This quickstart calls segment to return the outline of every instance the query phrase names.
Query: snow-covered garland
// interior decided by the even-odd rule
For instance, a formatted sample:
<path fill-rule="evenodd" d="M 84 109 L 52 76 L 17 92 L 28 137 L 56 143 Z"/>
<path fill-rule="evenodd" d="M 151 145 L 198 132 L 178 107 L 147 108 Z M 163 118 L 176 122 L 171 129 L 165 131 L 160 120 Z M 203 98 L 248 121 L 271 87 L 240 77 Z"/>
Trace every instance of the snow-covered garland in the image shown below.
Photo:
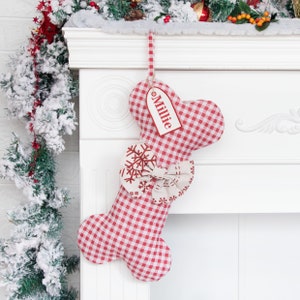
<path fill-rule="evenodd" d="M 202 21 L 225 22 L 232 13 L 235 18 L 240 12 L 250 16 L 248 20 L 252 17 L 255 19 L 263 17 L 266 24 L 264 16 L 264 12 L 268 11 L 273 18 L 278 15 L 280 17 L 294 17 L 294 10 L 293 3 L 295 0 L 225 0 L 185 0 L 98 0 L 94 1 L 86 0 L 75 0 L 77 7 L 96 11 L 106 20 L 124 20 L 128 21 L 143 20 L 155 21 L 158 23 L 193 23 Z M 242 24 L 246 20 L 237 19 L 235 23 Z"/>
<path fill-rule="evenodd" d="M 8 293 L 7 299 L 49 300 L 68 299 L 76 299 L 78 293 L 73 289 L 68 289 L 66 275 L 78 267 L 78 256 L 66 257 L 61 240 L 62 222 L 59 209 L 67 204 L 70 199 L 67 189 L 57 187 L 55 180 L 55 157 L 64 150 L 64 134 L 72 134 L 76 126 L 76 118 L 73 104 L 70 100 L 78 93 L 78 87 L 68 67 L 68 51 L 61 32 L 62 25 L 77 11 L 88 10 L 100 15 L 107 20 L 115 20 L 124 19 L 133 20 L 142 18 L 159 22 L 198 22 L 198 17 L 191 5 L 202 1 L 168 0 L 45 0 L 38 3 L 37 10 L 39 15 L 34 18 L 35 27 L 27 45 L 23 47 L 11 60 L 11 73 L 0 75 L 0 87 L 5 91 L 8 101 L 8 116 L 24 121 L 31 142 L 24 143 L 15 135 L 1 162 L 0 169 L 1 177 L 14 181 L 16 186 L 24 191 L 27 201 L 8 213 L 9 220 L 16 225 L 9 239 L 0 239 L 0 278 Z M 224 20 L 236 6 L 239 0 L 211 0 L 205 2 L 216 21 Z M 276 12 L 275 6 L 270 5 L 270 1 L 251 1 L 256 5 L 261 6 L 263 11 L 267 5 L 270 12 Z"/>
<path fill-rule="evenodd" d="M 5 92 L 8 100 L 7 108 L 9 116 L 23 121 L 29 134 L 29 143 L 23 142 L 15 135 L 1 162 L 0 168 L 1 176 L 14 182 L 17 187 L 22 190 L 27 197 L 27 201 L 8 213 L 9 221 L 16 225 L 9 239 L 0 239 L 0 274 L 1 284 L 7 288 L 7 299 L 49 300 L 68 299 L 77 299 L 77 291 L 72 288 L 68 288 L 67 275 L 78 267 L 78 256 L 66 257 L 61 239 L 63 225 L 59 209 L 67 204 L 70 199 L 68 191 L 57 186 L 55 180 L 55 156 L 61 153 L 64 149 L 63 135 L 72 133 L 76 128 L 76 118 L 73 104 L 70 100 L 78 93 L 77 82 L 73 79 L 68 66 L 68 51 L 61 33 L 61 27 L 66 16 L 72 13 L 73 1 L 41 1 L 37 8 L 39 16 L 33 19 L 36 25 L 27 44 L 12 59 L 10 65 L 12 72 L 8 74 L 3 74 L 0 78 L 0 85 Z M 55 18 L 54 13 L 58 13 L 60 18 Z"/>

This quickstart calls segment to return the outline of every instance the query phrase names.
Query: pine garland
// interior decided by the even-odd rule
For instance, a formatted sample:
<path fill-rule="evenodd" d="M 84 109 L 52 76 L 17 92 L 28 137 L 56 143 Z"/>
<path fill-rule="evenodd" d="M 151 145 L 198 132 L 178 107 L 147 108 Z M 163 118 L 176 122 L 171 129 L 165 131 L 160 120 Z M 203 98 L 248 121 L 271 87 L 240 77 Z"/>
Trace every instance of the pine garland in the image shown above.
<path fill-rule="evenodd" d="M 107 10 L 109 14 L 113 19 L 118 20 L 122 19 L 129 13 L 131 6 L 130 7 L 130 2 L 126 0 L 108 0 L 106 4 L 108 8 Z"/>
<path fill-rule="evenodd" d="M 64 150 L 64 134 L 72 134 L 76 127 L 76 117 L 73 104 L 70 100 L 78 93 L 78 87 L 68 67 L 68 53 L 66 45 L 61 33 L 61 28 L 68 15 L 68 5 L 73 2 L 61 4 L 57 1 L 41 1 L 37 7 L 40 17 L 33 18 L 36 26 L 33 30 L 27 46 L 21 48 L 11 61 L 10 65 L 12 73 L 0 75 L 0 85 L 5 92 L 8 100 L 7 110 L 10 117 L 24 121 L 30 143 L 23 142 L 15 135 L 0 164 L 0 171 L 3 178 L 13 181 L 17 188 L 21 189 L 28 200 L 8 213 L 8 218 L 15 226 L 10 239 L 0 239 L 0 274 L 1 284 L 5 286 L 8 294 L 7 299 L 53 300 L 64 299 L 72 300 L 77 298 L 77 290 L 67 288 L 67 274 L 78 269 L 79 260 L 77 256 L 66 257 L 61 239 L 63 226 L 62 218 L 59 209 L 67 205 L 70 200 L 68 189 L 57 187 L 55 179 L 56 172 L 55 157 Z"/>
<path fill-rule="evenodd" d="M 225 0 L 210 0 L 209 3 L 209 8 L 211 9 L 212 13 L 212 17 L 214 21 L 220 22 L 224 22 L 226 21 L 228 16 L 230 15 L 233 10 L 235 6 L 237 1 L 235 0 L 229 0 L 231 1 Z"/>

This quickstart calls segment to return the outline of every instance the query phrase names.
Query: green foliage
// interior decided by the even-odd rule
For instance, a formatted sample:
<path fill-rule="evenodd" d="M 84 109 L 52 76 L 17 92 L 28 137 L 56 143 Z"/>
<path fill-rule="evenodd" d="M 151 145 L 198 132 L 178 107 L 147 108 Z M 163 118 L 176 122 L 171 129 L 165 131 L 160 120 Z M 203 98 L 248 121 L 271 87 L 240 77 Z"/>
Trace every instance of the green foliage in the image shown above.
<path fill-rule="evenodd" d="M 51 191 L 55 190 L 55 174 L 56 170 L 55 165 L 55 161 L 52 153 L 45 147 L 44 143 L 42 143 L 39 149 L 33 151 L 31 157 L 31 161 L 30 165 L 32 165 L 34 169 L 34 173 L 33 175 L 36 180 L 35 188 L 37 195 L 41 193 L 41 188 L 45 192 L 46 187 L 46 194 L 48 194 L 47 199 L 51 195 Z"/>
<path fill-rule="evenodd" d="M 79 258 L 75 256 L 67 257 L 63 256 L 63 247 L 61 241 L 61 234 L 63 226 L 61 213 L 57 210 L 69 200 L 68 192 L 57 188 L 55 178 L 56 167 L 53 153 L 46 147 L 43 141 L 39 141 L 37 149 L 31 147 L 25 148 L 16 136 L 15 136 L 3 159 L 1 167 L 1 175 L 15 181 L 17 185 L 25 190 L 31 200 L 23 206 L 19 206 L 8 214 L 10 221 L 16 225 L 11 240 L 0 240 L 0 276 L 3 281 L 13 283 L 14 288 L 11 293 L 10 299 L 47 300 L 76 300 L 77 294 L 75 290 L 67 288 L 66 274 L 78 270 Z M 57 295 L 58 290 L 60 295 Z"/>
<path fill-rule="evenodd" d="M 67 289 L 63 290 L 61 296 L 60 295 L 59 299 L 52 299 L 55 300 L 74 300 L 78 298 L 78 292 L 73 288 L 69 288 L 71 289 Z"/>
<path fill-rule="evenodd" d="M 239 6 L 240 11 L 246 13 L 246 14 L 250 14 L 251 13 L 251 9 L 249 5 L 247 5 L 247 3 L 242 1 L 238 1 L 237 5 Z"/>
<path fill-rule="evenodd" d="M 28 232 L 29 230 L 29 226 L 33 228 L 38 225 L 45 224 L 49 227 L 47 231 L 48 236 L 52 238 L 59 238 L 61 234 L 59 232 L 62 228 L 62 222 L 60 213 L 56 210 L 46 205 L 41 206 L 37 204 L 33 205 L 28 204 L 11 211 L 8 214 L 10 218 L 10 221 L 17 225 L 23 224 L 26 222 Z"/>
<path fill-rule="evenodd" d="M 130 5 L 130 1 L 124 0 L 108 0 L 106 4 L 107 5 L 109 14 L 116 20 L 118 20 L 122 19 L 127 15 L 131 8 Z"/>
<path fill-rule="evenodd" d="M 260 27 L 257 25 L 255 25 L 256 30 L 260 32 L 268 28 L 270 24 L 270 22 L 267 22 L 263 23 L 264 24 Z"/>
<path fill-rule="evenodd" d="M 50 296 L 45 289 L 42 283 L 42 274 L 37 274 L 35 275 L 31 275 L 27 277 L 23 280 L 22 285 L 22 289 L 20 289 L 18 293 L 11 296 L 9 300 L 65 300 L 74 300 L 78 299 L 78 291 L 73 288 L 68 289 L 67 286 L 63 287 L 59 296 Z"/>
<path fill-rule="evenodd" d="M 51 74 L 43 73 L 39 73 L 39 90 L 37 91 L 37 95 L 40 100 L 43 101 L 46 99 L 49 94 L 51 90 L 51 85 L 53 81 L 53 77 Z"/>
<path fill-rule="evenodd" d="M 59 33 L 55 35 L 53 43 L 49 45 L 45 40 L 45 42 L 41 44 L 40 51 L 41 56 L 45 58 L 47 60 L 51 60 L 51 59 L 55 60 L 55 62 L 62 66 L 66 64 L 68 64 L 68 53 L 67 46 L 64 39 L 61 30 Z"/>
<path fill-rule="evenodd" d="M 0 87 L 5 91 L 7 91 L 11 86 L 11 85 L 13 78 L 11 74 L 0 74 L 3 76 L 0 76 Z"/>
<path fill-rule="evenodd" d="M 1 178 L 6 178 L 14 172 L 21 178 L 26 177 L 29 171 L 29 154 L 28 152 L 23 150 L 20 144 L 20 142 L 16 135 L 14 135 L 13 138 L 12 142 L 6 151 L 7 151 L 3 158 L 2 170 L 0 174 Z"/>
<path fill-rule="evenodd" d="M 73 0 L 73 12 L 77 12 L 77 11 L 81 10 L 80 1 L 82 0 Z"/>
<path fill-rule="evenodd" d="M 71 75 L 69 82 L 69 90 L 71 94 L 72 98 L 77 97 L 79 93 L 79 82 L 78 73 L 76 71 L 72 70 L 71 72 L 70 70 L 70 77 Z"/>
<path fill-rule="evenodd" d="M 79 264 L 80 260 L 78 256 L 74 255 L 69 257 L 65 256 L 64 259 L 63 264 L 65 267 L 68 275 L 69 274 L 73 273 L 79 270 Z"/>
<path fill-rule="evenodd" d="M 159 0 L 159 2 L 163 9 L 163 11 L 165 14 L 169 12 L 168 11 L 171 5 L 171 1 L 169 0 Z"/>
<path fill-rule="evenodd" d="M 235 6 L 233 10 L 230 15 L 232 16 L 236 16 L 242 13 L 245 13 L 251 15 L 251 17 L 255 19 L 256 18 L 260 16 L 260 14 L 255 10 L 250 7 L 247 3 L 242 1 L 238 1 Z M 247 22 L 247 20 L 240 20 L 235 23 L 240 24 Z"/>
<path fill-rule="evenodd" d="M 212 17 L 213 21 L 220 22 L 225 22 L 228 16 L 231 15 L 232 12 L 235 7 L 235 3 L 234 1 L 226 0 L 210 0 L 209 3 L 209 7 L 212 13 Z"/>
<path fill-rule="evenodd" d="M 262 26 L 260 27 L 256 25 L 255 26 L 256 30 L 260 32 L 268 28 L 271 22 L 277 22 L 276 18 L 277 14 L 275 13 L 276 14 L 272 14 L 271 17 L 271 21 L 269 22 L 264 22 Z"/>
<path fill-rule="evenodd" d="M 29 296 L 37 294 L 46 292 L 46 290 L 43 284 L 42 283 L 43 278 L 43 274 L 41 270 L 35 271 L 33 267 L 34 265 L 34 261 L 32 264 L 31 272 L 28 272 L 28 275 L 23 277 L 19 282 L 20 286 L 20 287 L 16 293 L 12 296 L 12 299 L 23 299 Z"/>
<path fill-rule="evenodd" d="M 292 0 L 288 0 L 286 3 L 285 7 L 288 13 L 290 18 L 294 18 L 295 16 L 295 14 Z"/>

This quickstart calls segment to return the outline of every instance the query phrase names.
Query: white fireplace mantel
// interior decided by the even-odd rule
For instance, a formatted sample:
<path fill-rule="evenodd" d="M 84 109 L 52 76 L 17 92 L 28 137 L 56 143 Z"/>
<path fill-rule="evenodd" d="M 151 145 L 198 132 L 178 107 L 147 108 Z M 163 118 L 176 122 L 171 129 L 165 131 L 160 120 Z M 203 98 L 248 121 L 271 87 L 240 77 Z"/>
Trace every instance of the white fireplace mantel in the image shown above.
<path fill-rule="evenodd" d="M 197 70 L 300 70 L 300 57 L 299 53 L 300 45 L 300 35 L 253 36 L 215 35 L 212 36 L 200 35 L 172 36 L 162 35 L 156 37 L 156 47 L 157 51 L 156 60 L 156 69 Z M 109 34 L 101 31 L 101 29 L 89 28 L 65 28 L 64 32 L 67 39 L 70 52 L 70 67 L 78 69 L 101 69 L 105 68 L 112 69 L 143 69 L 147 67 L 145 35 L 133 35 Z"/>
<path fill-rule="evenodd" d="M 183 100 L 204 99 L 216 101 L 225 116 L 225 133 L 219 142 L 195 153 L 196 175 L 192 186 L 183 197 L 174 203 L 171 213 L 177 214 L 230 213 L 284 213 L 300 212 L 300 35 L 287 35 L 269 36 L 199 35 L 171 36 L 161 35 L 155 37 L 156 56 L 155 54 L 156 76 L 172 87 Z M 119 161 L 127 145 L 138 138 L 139 130 L 129 114 L 127 106 L 128 96 L 137 82 L 145 79 L 147 72 L 147 40 L 145 35 L 125 35 L 104 33 L 101 29 L 85 28 L 63 28 L 70 54 L 70 68 L 79 69 L 80 81 L 80 155 L 81 177 L 81 214 L 82 220 L 92 214 L 106 212 L 112 203 L 119 187 L 118 175 Z M 116 263 L 96 267 L 83 261 L 81 270 L 82 274 L 82 300 L 149 299 L 149 285 L 135 282 L 122 264 Z M 112 289 L 121 285 L 122 289 Z"/>

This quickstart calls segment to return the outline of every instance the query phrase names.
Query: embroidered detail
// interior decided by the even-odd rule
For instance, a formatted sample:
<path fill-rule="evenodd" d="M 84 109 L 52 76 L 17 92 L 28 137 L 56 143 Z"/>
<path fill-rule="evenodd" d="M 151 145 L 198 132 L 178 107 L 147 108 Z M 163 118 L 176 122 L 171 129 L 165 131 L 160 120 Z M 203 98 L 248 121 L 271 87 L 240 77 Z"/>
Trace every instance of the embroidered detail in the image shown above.
<path fill-rule="evenodd" d="M 120 177 L 122 185 L 130 193 L 132 197 L 136 198 L 141 196 L 152 188 L 152 199 L 155 204 L 168 204 L 176 199 L 184 193 L 189 188 L 194 176 L 194 161 L 184 161 L 173 164 L 167 168 L 161 168 L 156 165 L 156 157 L 148 145 L 144 143 L 131 145 L 128 149 L 125 156 L 121 163 Z"/>

